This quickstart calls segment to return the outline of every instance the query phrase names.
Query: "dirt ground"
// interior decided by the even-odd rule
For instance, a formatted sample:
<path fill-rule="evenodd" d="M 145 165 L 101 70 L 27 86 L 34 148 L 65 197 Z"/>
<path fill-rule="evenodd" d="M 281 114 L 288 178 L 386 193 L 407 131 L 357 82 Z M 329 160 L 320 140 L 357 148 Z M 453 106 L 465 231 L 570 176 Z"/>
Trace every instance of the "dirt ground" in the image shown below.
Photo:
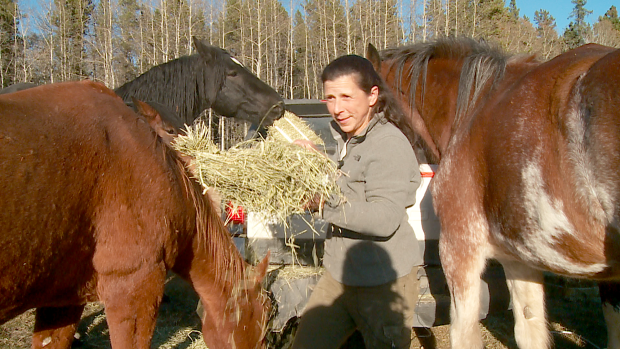
<path fill-rule="evenodd" d="M 592 348 L 597 349 L 606 347 L 606 330 L 596 288 L 586 284 L 586 287 L 566 288 L 547 286 L 547 307 L 555 348 Z M 200 336 L 200 321 L 195 312 L 197 298 L 191 289 L 183 282 L 171 277 L 165 289 L 170 300 L 161 306 L 153 341 L 152 348 L 199 349 L 206 348 Z M 73 348 L 110 348 L 108 329 L 106 324 L 102 306 L 95 303 L 89 305 L 84 313 Z M 514 322 L 510 310 L 489 315 L 480 325 L 486 348 L 491 349 L 516 349 L 513 330 Z M 0 326 L 0 349 L 29 349 L 33 322 L 33 312 L 30 311 Z M 428 329 L 422 328 L 414 329 L 417 335 L 410 348 L 449 348 L 449 324 Z M 346 348 L 350 349 L 364 348 L 356 339 L 352 339 Z M 269 348 L 286 348 L 286 343 L 271 344 Z"/>

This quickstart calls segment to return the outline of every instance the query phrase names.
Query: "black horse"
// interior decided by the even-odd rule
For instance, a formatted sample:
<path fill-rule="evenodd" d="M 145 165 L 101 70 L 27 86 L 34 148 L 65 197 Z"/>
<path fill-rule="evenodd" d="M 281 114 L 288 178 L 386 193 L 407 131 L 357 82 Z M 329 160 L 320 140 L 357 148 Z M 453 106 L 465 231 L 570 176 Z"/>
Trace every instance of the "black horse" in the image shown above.
<path fill-rule="evenodd" d="M 268 85 L 262 81 L 221 48 L 205 44 L 194 37 L 194 44 L 199 54 L 182 57 L 154 67 L 135 79 L 117 88 L 115 92 L 127 102 L 133 97 L 146 101 L 154 101 L 171 107 L 185 123 L 190 124 L 207 108 L 211 108 L 217 113 L 224 116 L 247 120 L 260 129 L 270 125 L 284 113 L 284 104 L 280 95 Z"/>
<path fill-rule="evenodd" d="M 0 94 L 6 94 L 15 92 L 38 86 L 36 84 L 27 82 L 19 82 L 21 83 L 16 83 L 7 87 L 0 89 Z"/>

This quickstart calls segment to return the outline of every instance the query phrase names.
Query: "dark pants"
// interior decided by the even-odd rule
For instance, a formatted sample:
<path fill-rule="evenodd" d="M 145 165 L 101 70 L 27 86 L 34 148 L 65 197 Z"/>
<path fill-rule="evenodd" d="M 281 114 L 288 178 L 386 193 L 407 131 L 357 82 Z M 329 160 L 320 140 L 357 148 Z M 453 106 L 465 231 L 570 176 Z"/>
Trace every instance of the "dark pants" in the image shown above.
<path fill-rule="evenodd" d="M 302 315 L 299 327 L 294 339 L 292 349 L 320 349 L 339 348 L 356 329 L 362 334 L 367 349 L 397 348 L 408 349 L 411 343 L 411 336 L 415 306 L 418 298 L 417 266 L 409 274 L 387 284 L 369 287 L 356 287 L 344 285 L 333 279 L 329 272 L 325 272 L 316 286 Z"/>

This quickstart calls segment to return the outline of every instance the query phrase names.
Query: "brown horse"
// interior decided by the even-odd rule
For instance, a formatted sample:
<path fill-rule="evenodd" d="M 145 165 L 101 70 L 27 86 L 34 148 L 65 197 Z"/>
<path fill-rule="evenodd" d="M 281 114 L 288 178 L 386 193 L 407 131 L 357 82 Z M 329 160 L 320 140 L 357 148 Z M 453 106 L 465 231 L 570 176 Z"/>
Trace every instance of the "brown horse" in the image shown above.
<path fill-rule="evenodd" d="M 182 120 L 167 106 L 156 102 L 144 102 L 132 97 L 132 102 L 126 104 L 135 110 L 140 116 L 144 117 L 149 124 L 153 129 L 167 144 L 171 144 L 172 140 L 182 131 L 184 124 Z M 32 88 L 38 87 L 38 85 L 31 83 L 18 83 L 0 90 L 0 94 L 14 93 Z"/>
<path fill-rule="evenodd" d="M 515 337 L 520 348 L 545 348 L 551 344 L 546 324 L 543 291 L 543 270 L 574 277 L 612 281 L 620 279 L 620 236 L 618 230 L 620 202 L 620 101 L 620 51 L 597 45 L 587 45 L 563 54 L 545 63 L 536 62 L 532 57 L 508 56 L 487 44 L 468 39 L 449 39 L 383 51 L 381 59 L 374 47 L 369 47 L 367 55 L 405 106 L 413 128 L 426 146 L 427 154 L 439 163 L 432 190 L 435 209 L 441 223 L 440 256 L 452 297 L 451 316 L 451 342 L 453 348 L 482 348 L 478 324 L 480 277 L 489 258 L 497 259 L 504 266 L 511 295 L 515 320 Z M 610 330 L 609 347 L 619 348 L 617 325 Z M 606 310 L 607 321 L 618 315 Z"/>
<path fill-rule="evenodd" d="M 197 292 L 206 309 L 202 329 L 206 344 L 212 348 L 261 348 L 269 304 L 260 285 L 266 266 L 265 260 L 255 273 L 244 263 L 221 220 L 208 200 L 201 195 L 200 185 L 190 177 L 179 155 L 162 141 L 148 124 L 123 103 L 113 92 L 102 85 L 86 81 L 46 85 L 19 93 L 0 96 L 0 183 L 3 195 L 0 216 L 0 324 L 31 308 L 37 308 L 32 348 L 69 348 L 85 303 L 99 299 L 104 304 L 113 348 L 149 348 L 167 271 L 172 270 L 189 282 Z"/>

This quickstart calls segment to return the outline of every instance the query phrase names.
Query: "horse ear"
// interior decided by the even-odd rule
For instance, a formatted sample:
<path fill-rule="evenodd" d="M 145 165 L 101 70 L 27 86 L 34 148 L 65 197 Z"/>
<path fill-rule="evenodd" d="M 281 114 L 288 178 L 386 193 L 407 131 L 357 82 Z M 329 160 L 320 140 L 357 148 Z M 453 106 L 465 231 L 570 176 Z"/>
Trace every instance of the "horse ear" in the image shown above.
<path fill-rule="evenodd" d="M 269 252 L 268 250 L 266 255 L 263 259 L 255 268 L 255 280 L 257 285 L 261 285 L 264 278 L 266 274 L 269 264 L 270 250 Z"/>
<path fill-rule="evenodd" d="M 199 54 L 206 66 L 211 67 L 211 71 L 215 71 L 216 73 L 206 81 L 207 87 L 204 87 L 204 93 L 207 100 L 207 105 L 211 105 L 214 104 L 218 92 L 221 88 L 224 82 L 226 72 L 221 62 L 218 62 L 222 54 L 223 50 L 217 47 L 205 44 L 194 37 L 194 43 Z M 218 70 L 222 72 L 222 74 L 217 74 Z"/>
<path fill-rule="evenodd" d="M 376 48 L 370 43 L 369 42 L 367 48 L 366 53 L 366 57 L 373 65 L 373 66 L 377 72 L 380 72 L 381 68 L 381 59 L 379 54 Z"/>
<path fill-rule="evenodd" d="M 200 55 L 207 63 L 207 64 L 211 64 L 214 60 L 216 55 L 213 53 L 215 53 L 212 47 L 207 45 L 200 40 L 195 37 L 194 38 L 194 44 L 196 48 L 196 49 Z"/>
<path fill-rule="evenodd" d="M 160 114 L 152 107 L 148 104 L 140 100 L 139 100 L 132 96 L 132 100 L 137 111 L 141 115 L 146 119 L 149 124 L 157 124 L 161 125 L 163 123 Z"/>

